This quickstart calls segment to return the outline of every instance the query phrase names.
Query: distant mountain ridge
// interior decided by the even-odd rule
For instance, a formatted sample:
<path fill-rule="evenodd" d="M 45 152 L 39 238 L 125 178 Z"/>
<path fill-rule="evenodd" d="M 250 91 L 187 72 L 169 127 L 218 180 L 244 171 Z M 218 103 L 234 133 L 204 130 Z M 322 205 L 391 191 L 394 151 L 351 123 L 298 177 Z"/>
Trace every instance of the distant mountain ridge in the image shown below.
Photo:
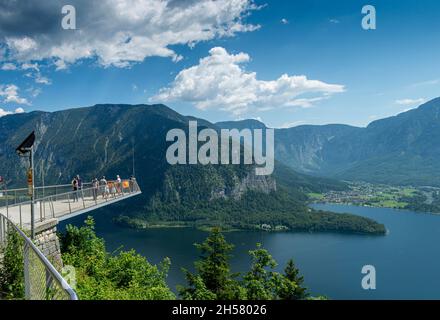
<path fill-rule="evenodd" d="M 426 185 L 440 186 L 440 152 L 440 98 L 436 98 L 415 109 L 402 113 L 396 116 L 374 121 L 365 128 L 361 128 L 344 125 L 332 125 L 316 126 L 312 125 L 300 126 L 287 129 L 275 129 L 275 158 L 297 171 L 313 175 L 349 180 L 360 180 L 376 183 Z"/>
<path fill-rule="evenodd" d="M 223 129 L 240 129 L 238 130 L 247 129 L 252 129 L 250 130 L 259 129 L 267 129 L 266 125 L 262 122 L 258 120 L 254 119 L 249 119 L 245 120 L 233 121 L 228 121 L 218 122 L 214 124 L 217 126 Z"/>

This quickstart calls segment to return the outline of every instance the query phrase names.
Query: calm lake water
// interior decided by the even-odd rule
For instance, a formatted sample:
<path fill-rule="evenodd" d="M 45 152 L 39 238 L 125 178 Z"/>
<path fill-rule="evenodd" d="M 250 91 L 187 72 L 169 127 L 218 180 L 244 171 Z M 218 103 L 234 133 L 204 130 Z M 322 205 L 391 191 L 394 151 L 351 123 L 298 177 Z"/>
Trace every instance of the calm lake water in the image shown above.
<path fill-rule="evenodd" d="M 288 260 L 293 258 L 304 276 L 306 285 L 313 294 L 325 295 L 333 299 L 440 299 L 440 216 L 388 209 L 322 204 L 313 207 L 336 212 L 347 212 L 372 218 L 386 225 L 390 233 L 386 236 L 370 236 L 335 234 L 236 232 L 226 234 L 226 239 L 236 245 L 232 262 L 233 271 L 245 271 L 250 263 L 247 251 L 255 247 L 256 242 L 262 243 L 272 254 L 279 264 L 279 272 Z M 159 263 L 164 257 L 170 257 L 172 262 L 168 283 L 173 289 L 178 284 L 184 283 L 181 267 L 192 269 L 192 263 L 199 255 L 193 246 L 194 242 L 201 242 L 206 238 L 207 233 L 188 228 L 144 230 L 133 230 L 119 227 L 111 222 L 111 216 L 96 211 L 95 215 L 97 234 L 105 239 L 109 252 L 123 246 L 125 250 L 133 248 L 146 257 L 151 263 Z M 361 270 L 364 265 L 375 265 L 377 274 L 377 289 L 373 291 L 366 291 L 361 288 Z M 80 224 L 85 217 L 78 217 L 67 221 L 73 224 Z"/>

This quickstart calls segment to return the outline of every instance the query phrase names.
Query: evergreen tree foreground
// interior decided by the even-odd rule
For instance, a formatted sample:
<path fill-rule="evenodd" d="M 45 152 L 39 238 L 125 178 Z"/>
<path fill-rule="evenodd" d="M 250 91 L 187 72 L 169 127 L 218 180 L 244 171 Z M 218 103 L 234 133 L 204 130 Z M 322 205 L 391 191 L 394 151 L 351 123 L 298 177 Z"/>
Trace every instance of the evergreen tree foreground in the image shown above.
<path fill-rule="evenodd" d="M 177 289 L 182 298 L 188 300 L 299 300 L 309 298 L 307 290 L 303 285 L 304 281 L 292 259 L 288 262 L 283 274 L 274 271 L 277 265 L 271 254 L 258 243 L 255 250 L 248 251 L 252 261 L 250 270 L 240 278 L 240 274 L 231 273 L 230 266 L 231 253 L 234 247 L 226 241 L 219 228 L 213 228 L 207 239 L 201 244 L 195 245 L 201 254 L 200 260 L 195 262 L 195 274 L 183 269 L 187 282 L 187 286 L 181 286 Z"/>

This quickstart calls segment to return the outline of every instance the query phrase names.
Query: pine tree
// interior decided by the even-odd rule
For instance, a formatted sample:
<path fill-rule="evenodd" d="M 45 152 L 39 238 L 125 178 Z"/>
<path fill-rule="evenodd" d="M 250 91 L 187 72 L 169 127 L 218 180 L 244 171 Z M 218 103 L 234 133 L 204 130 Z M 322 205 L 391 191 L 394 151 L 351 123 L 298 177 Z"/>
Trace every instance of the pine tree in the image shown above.
<path fill-rule="evenodd" d="M 284 300 L 299 300 L 307 298 L 308 295 L 307 290 L 304 286 L 303 288 L 304 278 L 299 275 L 299 271 L 296 267 L 292 259 L 288 261 L 288 262 L 284 271 L 283 280 L 278 288 L 277 292 L 279 299 Z"/>
<path fill-rule="evenodd" d="M 196 248 L 201 252 L 200 260 L 195 262 L 196 276 L 184 269 L 189 287 L 179 287 L 179 294 L 186 299 L 199 299 L 202 297 L 206 299 L 216 299 L 221 300 L 240 299 L 243 295 L 242 291 L 235 279 L 235 275 L 231 274 L 230 267 L 230 254 L 234 247 L 226 241 L 219 228 L 213 228 L 207 239 L 201 244 L 195 244 Z"/>
<path fill-rule="evenodd" d="M 280 275 L 272 270 L 277 266 L 276 262 L 267 250 L 262 248 L 261 244 L 257 244 L 256 250 L 249 251 L 252 261 L 251 269 L 244 277 L 244 286 L 247 291 L 247 298 L 251 300 L 269 300 L 276 299 L 276 290 L 278 286 L 282 281 Z"/>

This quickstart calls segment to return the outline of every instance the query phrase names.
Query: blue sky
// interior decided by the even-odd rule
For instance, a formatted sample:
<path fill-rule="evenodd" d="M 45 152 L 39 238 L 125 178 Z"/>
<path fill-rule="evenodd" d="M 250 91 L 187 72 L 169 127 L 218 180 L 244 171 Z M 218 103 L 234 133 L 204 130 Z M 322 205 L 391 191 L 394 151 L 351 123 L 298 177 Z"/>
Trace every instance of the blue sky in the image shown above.
<path fill-rule="evenodd" d="M 308 124 L 342 123 L 363 126 L 376 119 L 394 115 L 440 95 L 440 41 L 440 2 L 432 0 L 372 1 L 343 0 L 339 1 L 310 0 L 296 1 L 257 0 L 252 3 L 246 0 L 221 0 L 227 5 L 235 1 L 243 5 L 229 16 L 218 8 L 213 8 L 206 18 L 200 17 L 203 30 L 194 29 L 200 24 L 189 25 L 188 16 L 177 22 L 182 30 L 182 42 L 166 33 L 154 34 L 153 27 L 145 29 L 133 24 L 131 31 L 120 21 L 110 25 L 112 16 L 105 17 L 106 8 L 96 8 L 96 13 L 110 24 L 92 27 L 90 17 L 82 17 L 87 5 L 82 1 L 71 1 L 77 9 L 77 30 L 61 30 L 55 27 L 62 18 L 56 7 L 38 8 L 40 16 L 29 16 L 30 8 L 10 8 L 18 18 L 16 27 L 12 21 L 0 22 L 0 54 L 2 58 L 0 74 L 0 113 L 12 112 L 16 109 L 53 111 L 67 108 L 93 105 L 99 103 L 124 103 L 133 104 L 163 102 L 182 114 L 198 116 L 212 121 L 257 118 L 274 127 L 281 127 Z M 143 17 L 132 15 L 145 13 L 147 19 L 151 7 L 157 0 L 106 1 L 108 6 L 129 11 L 123 3 L 131 5 L 133 1 L 139 6 L 135 13 L 128 11 L 129 19 L 142 22 Z M 129 48 L 123 47 L 122 56 L 118 47 L 121 43 L 105 34 L 105 29 L 114 34 L 121 29 L 141 44 L 145 43 L 143 32 L 148 33 L 149 45 L 141 50 L 135 44 Z M 374 5 L 377 11 L 377 29 L 365 31 L 361 27 L 361 8 L 367 4 Z M 193 0 L 181 2 L 176 10 L 174 1 L 168 1 L 170 16 L 161 11 L 161 19 L 173 19 L 177 10 L 190 12 L 200 9 L 203 15 L 207 10 L 198 8 Z M 166 24 L 162 20 L 160 33 L 177 27 L 173 24 Z M 105 42 L 116 41 L 115 45 L 102 47 Z M 214 30 L 210 35 L 202 34 L 206 28 Z M 285 88 L 296 84 L 304 89 Z M 221 26 L 215 25 L 219 19 L 224 19 Z M 306 80 L 294 77 L 305 76 Z M 156 47 L 154 41 L 161 42 Z"/>

